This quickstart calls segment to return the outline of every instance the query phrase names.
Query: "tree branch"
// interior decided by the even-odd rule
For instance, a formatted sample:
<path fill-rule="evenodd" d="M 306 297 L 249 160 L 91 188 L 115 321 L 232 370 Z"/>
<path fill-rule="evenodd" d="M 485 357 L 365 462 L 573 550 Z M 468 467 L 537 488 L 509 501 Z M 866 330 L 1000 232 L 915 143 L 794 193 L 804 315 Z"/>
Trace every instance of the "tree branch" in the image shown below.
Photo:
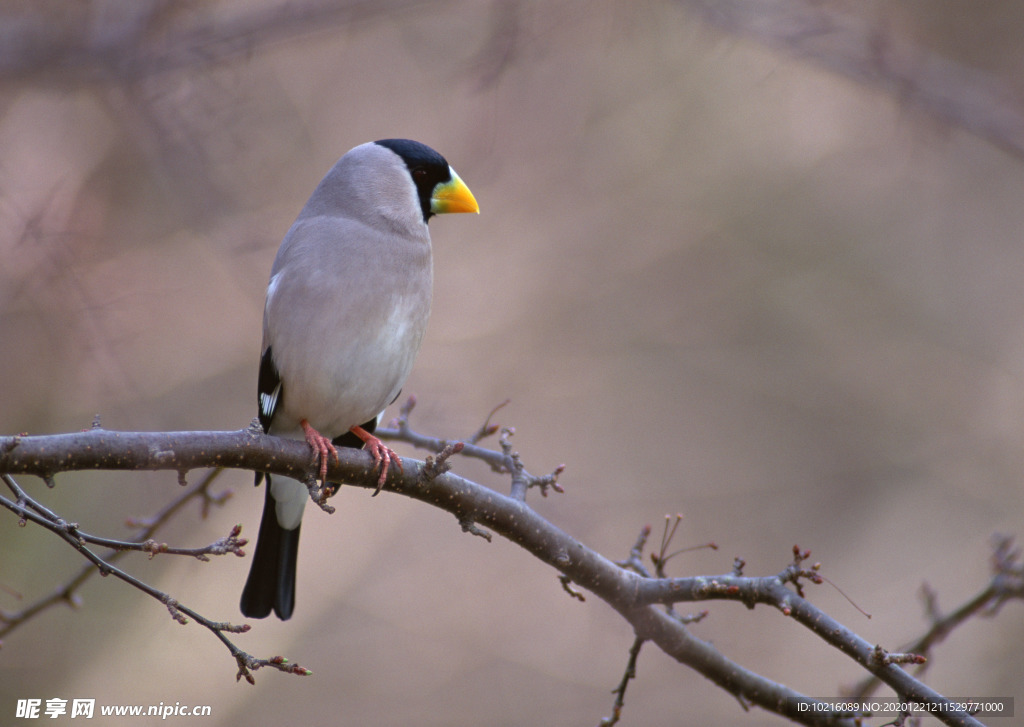
<path fill-rule="evenodd" d="M 404 471 L 392 470 L 384 486 L 390 491 L 420 500 L 452 513 L 463 528 L 473 533 L 481 525 L 516 543 L 563 574 L 563 587 L 571 581 L 607 602 L 633 626 L 637 640 L 650 641 L 674 658 L 691 667 L 741 700 L 805 724 L 855 725 L 856 714 L 800 709 L 816 701 L 743 668 L 688 631 L 684 619 L 655 605 L 722 598 L 741 602 L 752 608 L 758 603 L 770 604 L 846 654 L 905 699 L 943 704 L 946 699 L 900 669 L 903 658 L 870 644 L 802 597 L 801 581 L 822 582 L 817 565 L 808 569 L 801 562 L 810 554 L 795 548 L 793 562 L 777 575 L 757 578 L 740 575 L 741 563 L 728 575 L 692 578 L 646 577 L 635 566 L 647 536 L 637 543 L 628 565 L 618 564 L 593 551 L 540 516 L 519 497 L 506 496 L 445 470 L 458 447 L 439 439 L 447 447 L 445 454 L 426 463 L 404 459 Z M 303 442 L 267 436 L 252 427 L 235 432 L 118 432 L 97 428 L 72 434 L 0 437 L 0 473 L 38 475 L 52 486 L 58 473 L 80 469 L 173 470 L 182 478 L 189 470 L 201 467 L 225 467 L 261 471 L 310 480 L 313 466 L 309 449 Z M 372 489 L 378 485 L 372 456 L 362 451 L 341 448 L 337 462 L 330 462 L 328 480 Z M 171 600 L 164 600 L 174 616 L 184 613 L 211 629 L 233 652 L 243 677 L 247 666 L 287 666 L 269 659 L 252 665 L 223 634 L 248 629 L 209 621 Z M 85 548 L 67 529 L 53 528 L 102 570 L 123 576 Z M 935 714 L 949 725 L 978 725 L 977 719 L 958 711 Z M 502 450 L 516 490 L 521 488 L 522 468 L 515 465 L 519 454 Z M 21 503 L 16 511 L 35 522 L 48 519 Z M 665 537 L 655 563 L 662 574 L 669 540 Z M 420 439 L 409 429 L 393 436 Z M 161 597 L 151 589 L 142 587 L 150 596 Z"/>
<path fill-rule="evenodd" d="M 202 517 L 206 517 L 210 504 L 221 505 L 231 496 L 230 490 L 216 495 L 211 495 L 208 490 L 221 470 L 215 469 L 206 473 L 197 484 L 192 485 L 153 516 L 143 521 L 129 521 L 141 529 L 130 539 L 137 543 L 149 542 L 155 533 L 191 500 L 200 499 L 202 503 Z M 15 613 L 0 612 L 0 639 L 5 636 L 22 623 L 55 605 L 65 603 L 73 607 L 80 606 L 76 594 L 79 587 L 98 571 L 91 563 L 86 565 L 74 576 L 52 592 Z M 21 501 L 31 501 L 9 474 L 3 474 L 2 479 Z M 126 549 L 110 550 L 101 557 L 111 564 L 125 555 Z"/>
<path fill-rule="evenodd" d="M 252 628 L 248 625 L 234 625 L 229 622 L 214 622 L 168 595 L 112 564 L 113 560 L 128 551 L 141 550 L 148 552 L 151 558 L 158 553 L 189 555 L 208 562 L 207 554 L 224 554 L 230 552 L 243 557 L 242 547 L 248 542 L 237 537 L 241 531 L 241 525 L 234 526 L 229 536 L 203 548 L 188 549 L 171 547 L 156 543 L 148 537 L 188 500 L 201 493 L 204 497 L 204 510 L 208 500 L 206 490 L 220 470 L 210 471 L 197 486 L 155 516 L 135 541 L 116 541 L 87 535 L 79 530 L 77 524 L 65 521 L 26 493 L 9 474 L 3 473 L 0 477 L 16 496 L 15 502 L 0 495 L 0 505 L 19 515 L 19 526 L 30 521 L 51 531 L 81 553 L 89 563 L 77 576 L 53 593 L 15 614 L 0 613 L 1 637 L 43 610 L 60 602 L 78 605 L 73 593 L 88 577 L 97 572 L 104 576 L 112 575 L 164 604 L 174 620 L 183 625 L 191 618 L 209 630 L 226 646 L 238 665 L 237 679 L 245 678 L 250 684 L 255 683 L 251 671 L 266 666 L 291 674 L 310 675 L 310 671 L 279 656 L 264 659 L 255 657 L 238 648 L 225 634 L 232 633 L 246 633 Z M 86 544 L 100 544 L 113 548 L 107 556 L 100 556 L 88 548 Z"/>
<path fill-rule="evenodd" d="M 926 609 L 931 625 L 923 635 L 901 647 L 901 651 L 907 651 L 927 657 L 935 646 L 943 641 L 951 632 L 970 618 L 979 615 L 994 616 L 1009 599 L 1024 600 L 1024 562 L 1019 549 L 1013 547 L 1013 539 L 1006 535 L 996 535 L 993 540 L 992 579 L 974 596 L 946 615 L 940 614 L 936 594 L 926 584 L 922 588 Z M 871 676 L 848 691 L 850 699 L 861 700 L 869 698 L 881 684 L 877 677 Z"/>

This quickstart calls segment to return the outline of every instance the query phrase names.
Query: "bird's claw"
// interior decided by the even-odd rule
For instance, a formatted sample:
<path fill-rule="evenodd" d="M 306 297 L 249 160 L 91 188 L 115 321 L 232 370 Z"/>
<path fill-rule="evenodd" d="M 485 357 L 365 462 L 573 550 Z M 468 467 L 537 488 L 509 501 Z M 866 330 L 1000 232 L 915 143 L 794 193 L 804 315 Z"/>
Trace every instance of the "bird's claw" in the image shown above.
<path fill-rule="evenodd" d="M 404 472 L 400 457 L 391 449 L 385 445 L 380 439 L 375 437 L 366 443 L 366 448 L 374 458 L 376 466 L 380 466 L 380 473 L 374 495 L 379 494 L 386 480 L 389 469 L 392 464 L 396 466 L 400 472 Z"/>
<path fill-rule="evenodd" d="M 319 462 L 319 478 L 321 482 L 326 483 L 329 459 L 333 458 L 335 462 L 340 463 L 337 451 L 330 439 L 321 434 L 308 423 L 307 419 L 300 422 L 304 432 L 306 440 L 313 452 L 313 462 Z"/>
<path fill-rule="evenodd" d="M 361 427 L 355 426 L 349 430 L 364 442 L 365 448 L 374 458 L 375 466 L 381 468 L 374 496 L 378 495 L 386 481 L 387 475 L 392 464 L 396 466 L 400 472 L 404 472 L 400 457 L 377 437 L 371 434 Z"/>

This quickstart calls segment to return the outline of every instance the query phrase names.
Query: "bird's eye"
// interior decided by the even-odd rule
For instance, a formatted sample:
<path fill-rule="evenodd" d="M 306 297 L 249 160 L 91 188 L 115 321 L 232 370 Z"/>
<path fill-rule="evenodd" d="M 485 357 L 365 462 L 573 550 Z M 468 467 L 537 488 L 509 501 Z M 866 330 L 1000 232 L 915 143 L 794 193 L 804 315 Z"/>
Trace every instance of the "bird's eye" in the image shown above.
<path fill-rule="evenodd" d="M 412 170 L 412 174 L 415 180 L 424 180 L 427 176 L 427 170 L 422 167 L 417 167 Z"/>

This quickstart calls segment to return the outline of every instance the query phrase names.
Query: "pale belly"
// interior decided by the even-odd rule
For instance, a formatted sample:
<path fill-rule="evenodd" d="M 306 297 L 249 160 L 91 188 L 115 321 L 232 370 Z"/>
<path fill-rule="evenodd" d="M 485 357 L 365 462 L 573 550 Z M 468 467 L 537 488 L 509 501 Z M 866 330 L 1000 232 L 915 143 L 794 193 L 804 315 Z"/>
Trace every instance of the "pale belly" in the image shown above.
<path fill-rule="evenodd" d="M 290 356 L 278 356 L 275 346 L 275 358 L 283 383 L 283 404 L 275 416 L 271 431 L 287 435 L 298 430 L 298 421 L 305 419 L 320 432 L 332 438 L 374 418 L 394 400 L 410 373 L 426 327 L 426 315 L 414 316 L 402 311 L 394 311 L 380 324 L 363 326 L 353 338 L 341 339 L 332 334 L 333 326 L 315 326 L 302 332 L 302 341 L 281 340 L 281 350 L 293 352 Z M 283 332 L 280 338 L 287 339 L 291 333 Z"/>

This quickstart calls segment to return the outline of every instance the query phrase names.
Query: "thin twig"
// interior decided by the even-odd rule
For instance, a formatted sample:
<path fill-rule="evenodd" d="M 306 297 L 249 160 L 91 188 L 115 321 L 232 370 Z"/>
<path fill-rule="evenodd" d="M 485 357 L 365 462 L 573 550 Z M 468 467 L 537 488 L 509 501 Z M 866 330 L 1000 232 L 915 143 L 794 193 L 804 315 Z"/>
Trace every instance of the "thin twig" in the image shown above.
<path fill-rule="evenodd" d="M 971 618 L 977 616 L 989 617 L 995 614 L 1005 602 L 1011 599 L 1024 599 L 1024 561 L 1019 550 L 1013 547 L 1013 537 L 998 534 L 994 537 L 992 561 L 993 574 L 989 582 L 976 594 L 944 616 L 939 611 L 936 594 L 927 587 L 922 588 L 926 613 L 931 623 L 922 635 L 900 647 L 899 651 L 928 657 L 934 648 L 958 627 Z M 863 700 L 871 696 L 882 683 L 873 674 L 849 689 L 846 694 L 852 699 Z"/>
<path fill-rule="evenodd" d="M 542 495 L 546 497 L 548 488 L 560 493 L 565 492 L 557 480 L 566 468 L 564 464 L 558 465 L 551 473 L 539 476 L 530 474 L 522 463 L 519 453 L 514 450 L 510 440 L 515 431 L 513 427 L 501 427 L 490 423 L 494 414 L 508 404 L 508 399 L 492 409 L 479 429 L 464 441 L 459 442 L 462 446 L 460 455 L 484 461 L 498 474 L 510 474 L 512 478 L 511 495 L 514 499 L 524 500 L 526 491 L 533 486 L 539 488 Z M 383 440 L 403 441 L 416 447 L 436 454 L 443 451 L 457 440 L 442 439 L 422 434 L 413 429 L 410 423 L 411 414 L 416 404 L 415 396 L 410 396 L 402 406 L 398 417 L 391 422 L 392 428 L 378 428 L 375 433 Z M 498 431 L 502 432 L 499 438 L 500 452 L 480 446 L 475 442 Z"/>
<path fill-rule="evenodd" d="M 613 706 L 612 716 L 600 720 L 599 727 L 611 727 L 620 721 L 625 702 L 625 695 L 629 682 L 636 678 L 636 667 L 639 654 L 645 640 L 638 637 L 630 648 L 628 661 L 621 681 L 613 692 L 616 696 Z"/>
<path fill-rule="evenodd" d="M 200 498 L 202 503 L 202 517 L 206 517 L 210 505 L 222 505 L 232 494 L 228 489 L 217 495 L 211 495 L 208 490 L 222 470 L 218 467 L 208 470 L 198 482 L 179 494 L 152 516 L 143 520 L 130 519 L 129 524 L 140 528 L 129 540 L 140 543 L 150 540 L 157 531 L 180 511 L 191 500 Z M 40 598 L 16 612 L 0 612 L 0 638 L 4 637 L 25 621 L 61 602 L 77 608 L 80 604 L 76 591 L 98 571 L 92 564 L 84 566 L 72 577 L 49 594 Z M 0 477 L 19 498 L 26 497 L 23 491 L 10 475 L 5 474 Z M 120 559 L 127 551 L 113 550 L 101 556 L 104 561 L 112 563 Z M 50 513 L 39 503 L 32 499 L 33 506 Z"/>

